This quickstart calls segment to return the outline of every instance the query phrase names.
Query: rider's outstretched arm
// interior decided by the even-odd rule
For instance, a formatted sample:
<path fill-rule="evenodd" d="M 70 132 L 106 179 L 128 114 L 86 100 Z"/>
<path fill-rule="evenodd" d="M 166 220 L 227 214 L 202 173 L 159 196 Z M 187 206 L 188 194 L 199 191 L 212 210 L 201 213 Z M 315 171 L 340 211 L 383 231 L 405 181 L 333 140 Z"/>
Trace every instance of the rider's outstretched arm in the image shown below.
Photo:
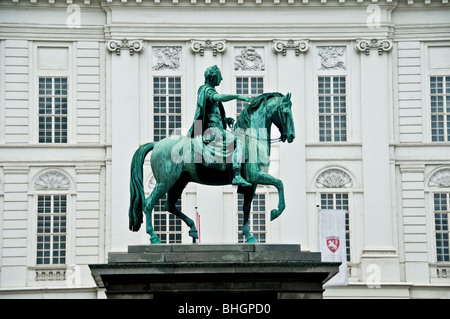
<path fill-rule="evenodd" d="M 214 100 L 218 102 L 226 102 L 237 99 L 240 100 L 250 102 L 252 101 L 252 98 L 246 96 L 235 94 L 215 94 L 213 97 Z"/>

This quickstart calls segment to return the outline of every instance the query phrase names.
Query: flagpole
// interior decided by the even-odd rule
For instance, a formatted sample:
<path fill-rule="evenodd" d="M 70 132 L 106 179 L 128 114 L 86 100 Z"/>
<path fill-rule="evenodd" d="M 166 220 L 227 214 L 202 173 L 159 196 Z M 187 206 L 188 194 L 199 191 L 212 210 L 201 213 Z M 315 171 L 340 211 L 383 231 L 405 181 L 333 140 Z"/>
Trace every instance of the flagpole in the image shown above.
<path fill-rule="evenodd" d="M 318 204 L 316 204 L 316 224 L 318 225 L 318 229 L 319 235 L 320 233 L 320 215 L 319 217 L 320 213 L 320 205 Z M 320 249 L 320 235 L 318 237 L 319 237 L 319 251 Z"/>
<path fill-rule="evenodd" d="M 199 215 L 197 207 L 195 207 L 196 215 L 196 226 L 198 234 L 198 240 L 199 244 L 201 242 L 201 238 L 200 236 L 201 232 L 200 225 L 200 213 Z M 193 242 L 196 243 L 196 239 L 194 238 L 193 237 Z"/>

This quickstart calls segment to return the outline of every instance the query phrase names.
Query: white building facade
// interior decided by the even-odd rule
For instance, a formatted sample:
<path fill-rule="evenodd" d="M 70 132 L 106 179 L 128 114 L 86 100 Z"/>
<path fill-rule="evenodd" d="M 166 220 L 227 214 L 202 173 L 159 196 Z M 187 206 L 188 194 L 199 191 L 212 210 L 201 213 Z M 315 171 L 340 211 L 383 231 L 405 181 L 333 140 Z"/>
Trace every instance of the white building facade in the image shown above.
<path fill-rule="evenodd" d="M 251 227 L 260 242 L 301 244 L 303 250 L 319 250 L 318 208 L 346 209 L 346 237 L 349 286 L 327 288 L 326 298 L 450 298 L 450 244 L 448 222 L 450 210 L 450 8 L 447 0 L 382 0 L 378 1 L 318 0 L 121 0 L 0 0 L 0 298 L 100 298 L 87 265 L 107 262 L 108 251 L 125 251 L 128 245 L 149 243 L 145 228 L 136 233 L 128 231 L 129 173 L 132 154 L 141 145 L 174 134 L 186 134 L 194 118 L 197 88 L 204 83 L 203 71 L 210 65 L 219 65 L 224 79 L 217 91 L 255 96 L 264 92 L 292 93 L 296 140 L 291 144 L 272 144 L 270 173 L 284 182 L 287 208 L 278 219 L 270 223 L 270 209 L 277 207 L 278 195 L 273 187 L 259 187 L 252 208 Z M 241 241 L 241 200 L 233 186 L 213 187 L 189 184 L 179 202 L 182 211 L 193 219 L 199 212 L 201 243 L 236 243 Z M 186 226 L 165 213 L 163 203 L 155 208 L 154 224 L 163 243 L 192 243 Z M 245 105 L 234 102 L 224 104 L 227 115 L 235 118 Z M 146 193 L 150 192 L 154 182 L 148 161 L 144 168 Z"/>

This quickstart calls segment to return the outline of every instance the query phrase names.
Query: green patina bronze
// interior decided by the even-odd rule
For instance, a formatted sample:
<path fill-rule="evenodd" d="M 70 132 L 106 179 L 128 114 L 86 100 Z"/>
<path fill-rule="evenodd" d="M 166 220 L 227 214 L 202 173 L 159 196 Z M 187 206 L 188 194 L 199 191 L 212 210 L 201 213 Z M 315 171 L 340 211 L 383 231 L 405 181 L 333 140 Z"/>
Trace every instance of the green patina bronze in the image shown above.
<path fill-rule="evenodd" d="M 291 110 L 290 93 L 284 96 L 279 93 L 265 93 L 253 99 L 245 96 L 229 94 L 218 94 L 215 88 L 222 79 L 220 70 L 215 65 L 205 70 L 205 84 L 198 89 L 197 106 L 193 124 L 187 136 L 170 136 L 156 143 L 152 142 L 142 145 L 134 154 L 131 165 L 129 224 L 130 231 L 138 231 L 143 221 L 143 211 L 146 216 L 146 230 L 150 237 L 151 243 L 160 243 L 160 239 L 154 231 L 152 223 L 152 212 L 156 203 L 167 193 L 166 210 L 180 218 L 190 227 L 189 235 L 198 239 L 198 233 L 193 221 L 175 206 L 188 182 L 193 182 L 208 185 L 222 185 L 233 184 L 238 186 L 238 192 L 244 195 L 244 202 L 243 206 L 244 220 L 242 231 L 248 243 L 255 243 L 257 239 L 250 233 L 249 216 L 252 201 L 258 184 L 275 186 L 279 194 L 278 209 L 271 210 L 271 220 L 277 218 L 285 208 L 283 185 L 282 181 L 269 175 L 271 127 L 274 123 L 281 133 L 280 141 L 290 143 L 295 139 L 294 125 Z M 146 155 L 151 151 L 151 166 L 156 184 L 149 197 L 145 198 L 143 183 L 143 165 Z M 236 99 L 250 102 L 242 112 L 234 125 L 234 119 L 226 117 L 222 103 Z M 227 126 L 232 127 L 232 131 L 226 130 Z"/>

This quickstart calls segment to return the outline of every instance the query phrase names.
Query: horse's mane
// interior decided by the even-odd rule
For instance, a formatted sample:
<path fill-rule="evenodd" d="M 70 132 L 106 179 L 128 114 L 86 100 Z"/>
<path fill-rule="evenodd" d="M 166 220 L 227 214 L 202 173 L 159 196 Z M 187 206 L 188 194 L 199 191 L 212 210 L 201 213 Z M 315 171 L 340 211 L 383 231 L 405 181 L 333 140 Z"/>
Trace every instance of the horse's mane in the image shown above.
<path fill-rule="evenodd" d="M 260 106 L 264 104 L 270 99 L 276 97 L 283 97 L 283 94 L 276 92 L 272 92 L 270 93 L 266 93 L 262 94 L 255 98 L 254 98 L 252 102 L 248 104 L 240 114 L 236 121 L 235 128 L 239 128 L 246 129 L 250 127 L 251 123 L 251 122 L 250 118 L 252 113 L 259 109 Z"/>

